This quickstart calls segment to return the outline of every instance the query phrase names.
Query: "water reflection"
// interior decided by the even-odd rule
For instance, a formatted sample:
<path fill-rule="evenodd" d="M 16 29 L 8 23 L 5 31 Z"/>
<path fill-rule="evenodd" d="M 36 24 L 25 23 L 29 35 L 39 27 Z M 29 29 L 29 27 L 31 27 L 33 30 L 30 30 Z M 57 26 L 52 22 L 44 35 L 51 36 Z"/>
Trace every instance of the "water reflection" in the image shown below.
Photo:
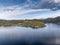
<path fill-rule="evenodd" d="M 60 44 L 60 34 L 59 36 L 60 32 L 60 25 L 52 24 L 47 24 L 47 27 L 35 29 L 24 27 L 13 26 L 9 27 L 0 27 L 0 45 L 47 45 L 56 44 Z"/>

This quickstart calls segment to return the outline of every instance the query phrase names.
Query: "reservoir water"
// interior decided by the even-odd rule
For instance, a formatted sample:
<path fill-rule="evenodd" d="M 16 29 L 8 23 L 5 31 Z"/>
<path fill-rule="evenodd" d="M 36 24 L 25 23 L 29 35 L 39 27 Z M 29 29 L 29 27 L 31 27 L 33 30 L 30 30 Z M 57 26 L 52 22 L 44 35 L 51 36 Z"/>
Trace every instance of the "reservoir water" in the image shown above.
<path fill-rule="evenodd" d="M 50 44 L 54 45 L 52 44 L 57 45 L 58 44 L 59 45 L 60 43 L 60 25 L 49 23 L 47 23 L 46 26 L 47 27 L 35 29 L 33 28 L 25 27 L 13 26 L 3 27 L 5 26 L 0 27 L 0 45 L 52 45 Z"/>

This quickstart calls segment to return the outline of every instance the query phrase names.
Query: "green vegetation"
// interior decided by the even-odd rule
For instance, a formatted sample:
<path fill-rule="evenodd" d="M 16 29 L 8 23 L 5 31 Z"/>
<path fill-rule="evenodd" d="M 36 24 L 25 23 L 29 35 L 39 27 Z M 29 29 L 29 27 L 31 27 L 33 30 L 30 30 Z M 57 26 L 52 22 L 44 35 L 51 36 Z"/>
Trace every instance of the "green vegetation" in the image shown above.
<path fill-rule="evenodd" d="M 16 24 L 18 26 L 28 27 L 37 28 L 45 27 L 45 24 L 42 22 L 38 22 L 40 21 L 36 22 L 38 21 L 29 21 L 25 22 Z"/>
<path fill-rule="evenodd" d="M 45 23 L 39 21 L 35 21 L 29 20 L 30 21 L 27 20 L 23 21 L 25 20 L 20 21 L 22 20 L 18 21 L 14 20 L 13 22 L 12 20 L 8 21 L 6 20 L 5 22 L 1 23 L 0 22 L 0 26 L 18 26 L 27 27 L 36 28 L 40 28 L 45 27 Z"/>
<path fill-rule="evenodd" d="M 41 19 L 33 19 L 36 21 L 40 21 L 46 23 L 51 23 L 60 24 L 60 16 L 53 18 Z"/>
<path fill-rule="evenodd" d="M 41 19 L 37 19 L 27 20 L 29 19 L 25 20 L 0 20 L 0 26 L 18 26 L 27 27 L 36 28 L 40 28 L 45 27 L 45 23 L 51 23 L 60 24 L 60 17 L 55 17 L 57 18 L 53 18 Z"/>

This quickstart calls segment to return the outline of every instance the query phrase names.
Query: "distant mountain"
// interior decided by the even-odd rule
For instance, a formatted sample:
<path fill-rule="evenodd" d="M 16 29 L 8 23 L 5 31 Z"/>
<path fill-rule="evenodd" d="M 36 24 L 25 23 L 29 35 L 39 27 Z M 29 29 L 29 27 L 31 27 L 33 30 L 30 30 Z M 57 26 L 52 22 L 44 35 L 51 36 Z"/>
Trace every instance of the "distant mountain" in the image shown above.
<path fill-rule="evenodd" d="M 47 23 L 51 23 L 60 24 L 60 16 L 58 17 L 53 18 L 41 19 L 34 19 L 28 20 L 30 19 L 24 20 L 4 20 L 0 19 L 0 24 L 10 23 L 14 24 L 17 23 L 21 23 L 29 21 L 38 21 Z"/>
<path fill-rule="evenodd" d="M 59 17 L 53 18 L 48 18 L 43 20 L 44 22 L 49 23 L 53 23 L 60 24 L 60 15 Z"/>

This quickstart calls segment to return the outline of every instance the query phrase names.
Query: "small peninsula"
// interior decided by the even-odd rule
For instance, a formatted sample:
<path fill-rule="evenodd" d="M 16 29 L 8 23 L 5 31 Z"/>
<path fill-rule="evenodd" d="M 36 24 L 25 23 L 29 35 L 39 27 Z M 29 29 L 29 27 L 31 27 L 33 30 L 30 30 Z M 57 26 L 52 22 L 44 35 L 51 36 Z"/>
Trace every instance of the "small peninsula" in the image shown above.
<path fill-rule="evenodd" d="M 47 26 L 44 24 L 49 23 L 51 23 L 60 24 L 60 16 L 58 17 L 53 18 L 41 19 L 34 19 L 28 20 L 30 19 L 22 20 L 4 20 L 0 19 L 0 26 L 17 26 L 26 27 L 37 28 L 41 28 Z"/>
<path fill-rule="evenodd" d="M 30 21 L 26 20 L 5 20 L 1 22 L 3 22 L 2 24 L 0 21 L 0 26 L 16 26 L 27 27 L 36 28 L 40 28 L 45 27 L 45 23 L 38 21 L 28 20 Z"/>

